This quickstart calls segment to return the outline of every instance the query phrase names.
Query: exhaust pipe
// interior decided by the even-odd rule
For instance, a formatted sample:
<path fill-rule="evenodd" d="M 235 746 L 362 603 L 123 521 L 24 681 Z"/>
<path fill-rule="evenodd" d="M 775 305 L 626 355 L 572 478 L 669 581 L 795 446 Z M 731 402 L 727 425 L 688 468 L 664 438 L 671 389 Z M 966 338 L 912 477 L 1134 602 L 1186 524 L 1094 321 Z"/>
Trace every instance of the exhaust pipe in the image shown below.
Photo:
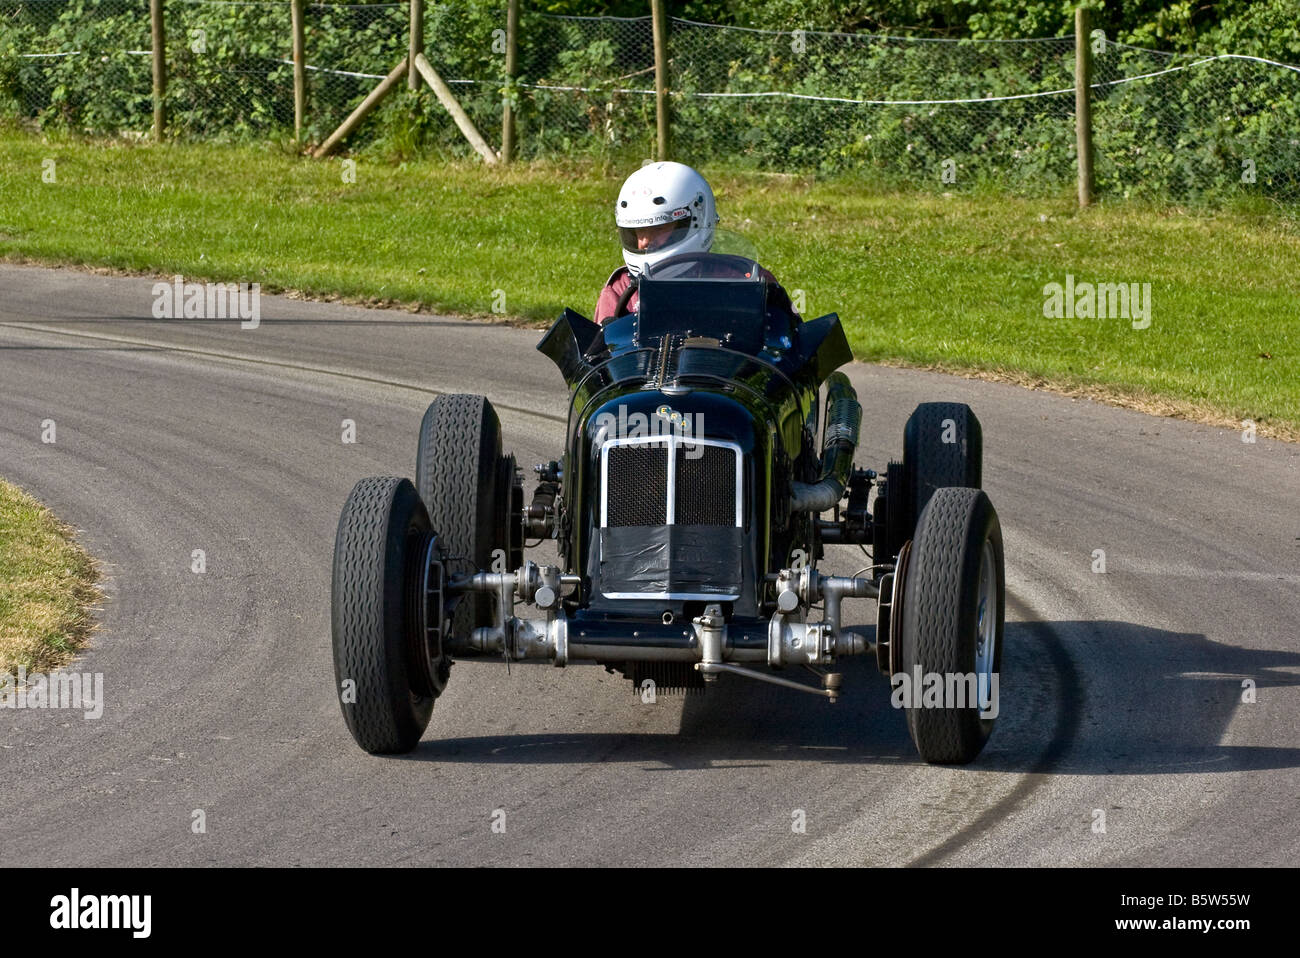
<path fill-rule="evenodd" d="M 834 506 L 842 497 L 853 468 L 853 457 L 859 440 L 861 409 L 854 391 L 845 373 L 835 372 L 828 379 L 828 408 L 824 446 L 821 458 L 822 478 L 816 483 L 793 482 L 792 510 L 796 512 L 809 512 L 820 513 Z"/>

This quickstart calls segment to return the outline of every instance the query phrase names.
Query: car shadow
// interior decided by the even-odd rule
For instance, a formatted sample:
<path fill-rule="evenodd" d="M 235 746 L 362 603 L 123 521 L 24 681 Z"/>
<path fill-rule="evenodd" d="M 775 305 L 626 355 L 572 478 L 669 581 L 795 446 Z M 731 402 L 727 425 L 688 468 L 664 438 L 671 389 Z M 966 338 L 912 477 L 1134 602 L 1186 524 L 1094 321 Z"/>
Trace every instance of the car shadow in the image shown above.
<path fill-rule="evenodd" d="M 1229 772 L 1300 767 L 1300 748 L 1222 744 L 1224 732 L 1238 709 L 1263 708 L 1270 689 L 1300 684 L 1300 675 L 1283 670 L 1300 666 L 1300 652 L 1243 648 L 1188 634 L 1117 621 L 1007 622 L 1000 688 L 1000 718 L 988 746 L 969 769 L 1063 775 L 1107 775 Z M 920 764 L 901 712 L 891 705 L 891 685 L 867 657 L 842 662 L 844 694 L 833 704 L 765 683 L 725 674 L 707 693 L 687 695 L 681 705 L 680 729 L 676 734 L 627 732 L 503 735 L 426 740 L 404 760 L 509 764 L 646 763 L 662 771 L 725 766 L 758 767 L 789 760 L 869 765 Z M 638 703 L 628 688 L 627 709 L 653 707 Z M 1245 679 L 1254 683 L 1254 703 L 1243 686 Z M 787 670 L 787 677 L 800 679 L 799 670 Z"/>

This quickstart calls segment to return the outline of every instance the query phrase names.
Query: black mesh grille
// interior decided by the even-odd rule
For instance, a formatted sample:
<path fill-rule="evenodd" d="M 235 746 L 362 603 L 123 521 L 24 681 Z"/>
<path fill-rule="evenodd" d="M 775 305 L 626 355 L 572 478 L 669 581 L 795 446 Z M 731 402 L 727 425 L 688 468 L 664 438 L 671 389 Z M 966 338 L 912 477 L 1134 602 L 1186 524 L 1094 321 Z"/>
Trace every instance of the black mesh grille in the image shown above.
<path fill-rule="evenodd" d="M 668 449 L 666 443 L 611 446 L 607 449 L 608 468 L 607 491 L 607 527 L 625 526 L 666 525 Z"/>
<path fill-rule="evenodd" d="M 732 448 L 703 445 L 692 445 L 688 442 L 677 447 L 676 454 L 677 476 L 675 520 L 678 525 L 703 525 L 734 526 L 736 522 L 736 452 Z"/>

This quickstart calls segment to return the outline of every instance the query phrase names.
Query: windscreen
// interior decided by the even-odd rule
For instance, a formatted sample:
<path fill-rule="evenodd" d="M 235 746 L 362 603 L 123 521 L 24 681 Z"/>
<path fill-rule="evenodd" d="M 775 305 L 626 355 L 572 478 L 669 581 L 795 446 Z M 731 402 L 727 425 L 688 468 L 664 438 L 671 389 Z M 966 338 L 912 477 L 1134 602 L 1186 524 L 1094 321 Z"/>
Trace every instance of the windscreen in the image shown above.
<path fill-rule="evenodd" d="M 756 276 L 659 279 L 648 275 L 642 278 L 639 289 L 640 301 L 637 320 L 637 338 L 643 344 L 651 343 L 666 334 L 711 337 L 730 347 L 752 353 L 763 348 L 766 317 L 767 286 Z"/>
<path fill-rule="evenodd" d="M 671 253 L 656 264 L 647 266 L 645 276 L 660 280 L 735 279 L 761 280 L 762 273 L 756 248 L 746 236 L 727 230 L 715 230 L 714 238 L 709 251 L 687 254 L 678 262 L 670 262 L 675 258 Z M 672 243 L 666 242 L 655 248 L 669 250 Z M 675 242 L 678 234 L 672 234 L 670 241 Z"/>

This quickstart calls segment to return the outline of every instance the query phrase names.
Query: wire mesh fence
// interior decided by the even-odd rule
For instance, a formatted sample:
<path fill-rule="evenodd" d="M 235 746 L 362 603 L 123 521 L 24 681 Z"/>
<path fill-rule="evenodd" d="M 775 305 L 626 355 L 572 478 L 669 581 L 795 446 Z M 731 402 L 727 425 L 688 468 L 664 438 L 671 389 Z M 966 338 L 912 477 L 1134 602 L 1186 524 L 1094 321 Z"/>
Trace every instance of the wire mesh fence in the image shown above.
<path fill-rule="evenodd" d="M 1073 162 L 1073 97 L 1040 98 L 1023 94 L 1072 87 L 1073 43 L 1071 38 L 1019 41 L 938 41 L 806 31 L 775 34 L 683 23 L 673 31 L 676 87 L 682 91 L 675 130 L 682 147 L 716 155 L 730 152 L 772 169 L 816 169 L 824 171 L 864 168 L 903 178 L 954 186 L 992 178 L 1011 184 L 1033 180 L 1068 183 Z"/>
<path fill-rule="evenodd" d="M 1115 43 L 1093 53 L 1099 74 L 1091 89 L 1098 191 L 1127 195 L 1194 197 L 1241 190 L 1300 202 L 1300 68 L 1252 57 L 1229 54 L 1178 56 Z"/>
<path fill-rule="evenodd" d="M 526 153 L 542 154 L 588 149 L 650 157 L 654 154 L 656 128 L 653 37 L 651 17 L 634 18 L 535 16 L 524 18 L 520 35 L 531 38 L 521 50 L 518 97 L 521 102 L 520 139 Z"/>
<path fill-rule="evenodd" d="M 151 48 L 148 0 L 115 0 L 111 3 L 53 0 L 26 0 L 0 7 L 0 94 L 6 99 L 9 112 L 50 126 L 101 131 L 147 129 L 151 115 Z"/>
<path fill-rule="evenodd" d="M 1074 37 L 1022 40 L 940 40 L 802 30 L 774 32 L 675 20 L 670 24 L 666 85 L 671 91 L 673 153 L 687 162 L 741 165 L 776 171 L 850 172 L 953 190 L 980 183 L 1023 192 L 1067 187 L 1075 175 Z M 1247 190 L 1290 201 L 1300 199 L 1300 68 L 1235 54 L 1180 56 L 1114 43 L 1094 31 L 1092 93 L 1097 188 L 1100 193 L 1185 198 Z M 504 98 L 515 102 L 520 155 L 533 157 L 594 153 L 649 158 L 656 147 L 652 18 L 554 17 L 523 5 L 517 79 L 505 78 L 505 4 L 497 0 L 429 4 L 425 17 L 425 52 L 488 142 L 500 143 Z M 0 0 L 0 108 L 31 123 L 101 134 L 145 135 L 151 124 L 151 60 L 148 0 Z M 168 135 L 201 139 L 246 139 L 292 135 L 294 120 L 291 8 L 284 0 L 165 0 Z M 306 112 L 304 138 L 322 141 L 408 52 L 409 3 L 318 3 L 305 5 Z M 376 142 L 469 155 L 470 150 L 428 91 L 410 95 L 404 88 L 351 136 L 353 147 Z"/>

